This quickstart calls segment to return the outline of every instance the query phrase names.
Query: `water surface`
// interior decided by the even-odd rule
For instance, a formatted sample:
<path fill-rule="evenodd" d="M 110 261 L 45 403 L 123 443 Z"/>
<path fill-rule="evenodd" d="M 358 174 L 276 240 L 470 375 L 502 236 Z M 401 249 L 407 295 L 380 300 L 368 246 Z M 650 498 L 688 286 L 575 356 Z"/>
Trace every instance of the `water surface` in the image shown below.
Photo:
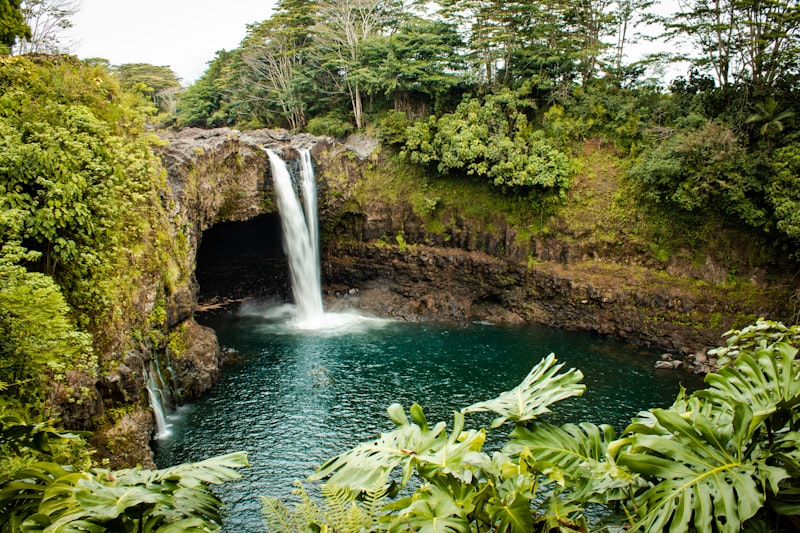
<path fill-rule="evenodd" d="M 549 421 L 557 423 L 587 421 L 612 424 L 620 431 L 639 410 L 672 404 L 681 383 L 694 389 L 700 382 L 690 376 L 653 369 L 656 353 L 594 336 L 538 327 L 502 327 L 485 324 L 455 325 L 401 322 L 326 314 L 322 325 L 287 327 L 285 309 L 254 306 L 239 314 L 207 317 L 207 323 L 217 331 L 221 345 L 235 352 L 237 361 L 226 368 L 218 384 L 204 399 L 172 415 L 172 436 L 157 443 L 156 460 L 159 468 L 236 451 L 246 451 L 252 464 L 242 480 L 226 485 L 218 492 L 230 509 L 225 530 L 240 532 L 263 531 L 258 495 L 290 496 L 293 480 L 306 478 L 321 462 L 393 427 L 384 409 L 395 401 L 407 407 L 415 402 L 424 407 L 430 422 L 445 421 L 451 426 L 453 412 L 478 401 L 491 399 L 518 384 L 539 360 L 553 351 L 566 368 L 575 367 L 584 373 L 587 390 L 583 397 L 556 404 Z"/>

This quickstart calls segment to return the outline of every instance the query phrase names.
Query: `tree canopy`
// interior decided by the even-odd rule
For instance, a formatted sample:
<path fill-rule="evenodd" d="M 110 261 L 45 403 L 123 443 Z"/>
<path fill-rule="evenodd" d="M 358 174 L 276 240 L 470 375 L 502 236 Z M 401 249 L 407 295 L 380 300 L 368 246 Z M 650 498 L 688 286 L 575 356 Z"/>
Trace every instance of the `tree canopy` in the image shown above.
<path fill-rule="evenodd" d="M 31 38 L 31 28 L 26 24 L 20 7 L 22 0 L 0 0 L 0 46 L 5 47 L 5 51 L 0 48 L 0 53 L 8 53 L 18 38 Z"/>

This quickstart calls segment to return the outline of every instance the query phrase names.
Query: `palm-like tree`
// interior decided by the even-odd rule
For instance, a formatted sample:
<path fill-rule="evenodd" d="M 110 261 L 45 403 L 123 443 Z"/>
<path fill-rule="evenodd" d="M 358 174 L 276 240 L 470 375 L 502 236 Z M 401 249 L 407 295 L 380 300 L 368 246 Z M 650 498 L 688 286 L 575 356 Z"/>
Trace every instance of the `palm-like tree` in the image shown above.
<path fill-rule="evenodd" d="M 771 97 L 766 97 L 763 101 L 755 104 L 756 112 L 752 113 L 745 121 L 746 124 L 755 123 L 761 123 L 760 133 L 763 137 L 767 137 L 773 130 L 777 133 L 783 131 L 784 127 L 783 121 L 795 115 L 794 112 L 788 109 L 782 111 L 775 99 Z"/>

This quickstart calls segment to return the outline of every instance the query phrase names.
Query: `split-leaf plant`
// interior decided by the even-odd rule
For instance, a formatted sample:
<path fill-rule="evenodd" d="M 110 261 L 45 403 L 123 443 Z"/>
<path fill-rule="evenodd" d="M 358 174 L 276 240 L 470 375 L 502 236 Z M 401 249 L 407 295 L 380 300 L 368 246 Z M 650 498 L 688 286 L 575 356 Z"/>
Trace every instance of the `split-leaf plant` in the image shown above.
<path fill-rule="evenodd" d="M 118 470 L 95 468 L 84 470 L 46 460 L 31 463 L 9 475 L 0 486 L 0 532 L 105 532 L 214 532 L 221 528 L 223 504 L 210 488 L 211 484 L 219 484 L 240 478 L 237 469 L 248 465 L 246 455 L 240 452 L 212 458 L 201 462 L 184 464 L 159 470 L 137 468 Z M 70 436 L 55 433 L 40 425 L 27 425 L 17 420 L 4 420 L 0 442 L 15 448 L 32 448 L 49 458 L 48 440 Z"/>
<path fill-rule="evenodd" d="M 729 333 L 728 345 L 717 352 L 734 354 L 719 371 L 706 377 L 706 388 L 688 395 L 682 390 L 673 406 L 641 412 L 618 438 L 611 426 L 586 423 L 554 425 L 541 419 L 555 402 L 583 393 L 582 374 L 573 368 L 562 374 L 553 354 L 542 360 L 519 386 L 488 402 L 480 402 L 455 413 L 450 432 L 443 421 L 430 426 L 420 406 L 414 404 L 407 413 L 397 404 L 387 410 L 397 428 L 323 463 L 309 481 L 325 481 L 325 494 L 348 495 L 353 506 L 361 499 L 370 500 L 373 512 L 362 524 L 334 525 L 325 507 L 300 505 L 291 510 L 275 498 L 265 499 L 264 512 L 271 531 L 313 531 L 520 532 L 586 531 L 591 526 L 585 512 L 589 505 L 607 508 L 606 519 L 615 520 L 619 528 L 650 532 L 659 531 L 681 532 L 790 531 L 799 526 L 796 517 L 800 511 L 800 435 L 797 407 L 800 402 L 800 369 L 796 348 L 800 327 L 762 321 L 744 330 Z M 505 443 L 494 452 L 483 450 L 488 433 L 510 422 L 514 426 Z M 488 410 L 498 415 L 488 428 L 466 429 L 465 415 Z M 375 506 L 376 493 L 383 501 L 382 509 Z M 337 501 L 337 508 L 346 507 L 346 501 Z"/>

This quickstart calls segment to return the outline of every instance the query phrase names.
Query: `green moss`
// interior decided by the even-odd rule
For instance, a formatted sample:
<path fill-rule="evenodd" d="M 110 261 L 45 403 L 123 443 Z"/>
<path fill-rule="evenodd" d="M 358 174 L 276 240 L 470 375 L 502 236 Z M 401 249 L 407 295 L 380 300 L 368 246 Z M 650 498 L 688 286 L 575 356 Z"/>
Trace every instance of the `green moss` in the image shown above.
<path fill-rule="evenodd" d="M 436 235 L 440 235 L 445 233 L 446 228 L 444 224 L 440 220 L 436 219 L 432 219 L 427 222 L 425 226 L 427 232 Z M 449 235 L 447 235 L 447 240 L 449 240 Z"/>
<path fill-rule="evenodd" d="M 404 233 L 401 231 L 396 234 L 395 239 L 397 243 L 399 251 L 401 252 L 405 252 L 408 246 L 406 242 L 404 237 Z"/>
<path fill-rule="evenodd" d="M 153 309 L 148 316 L 147 324 L 152 327 L 159 327 L 163 326 L 166 322 L 167 318 L 166 306 L 166 302 L 164 298 L 159 298 L 156 302 Z"/>
<path fill-rule="evenodd" d="M 179 359 L 186 355 L 188 351 L 188 345 L 186 339 L 187 325 L 183 323 L 169 333 L 167 346 L 172 357 Z"/>

